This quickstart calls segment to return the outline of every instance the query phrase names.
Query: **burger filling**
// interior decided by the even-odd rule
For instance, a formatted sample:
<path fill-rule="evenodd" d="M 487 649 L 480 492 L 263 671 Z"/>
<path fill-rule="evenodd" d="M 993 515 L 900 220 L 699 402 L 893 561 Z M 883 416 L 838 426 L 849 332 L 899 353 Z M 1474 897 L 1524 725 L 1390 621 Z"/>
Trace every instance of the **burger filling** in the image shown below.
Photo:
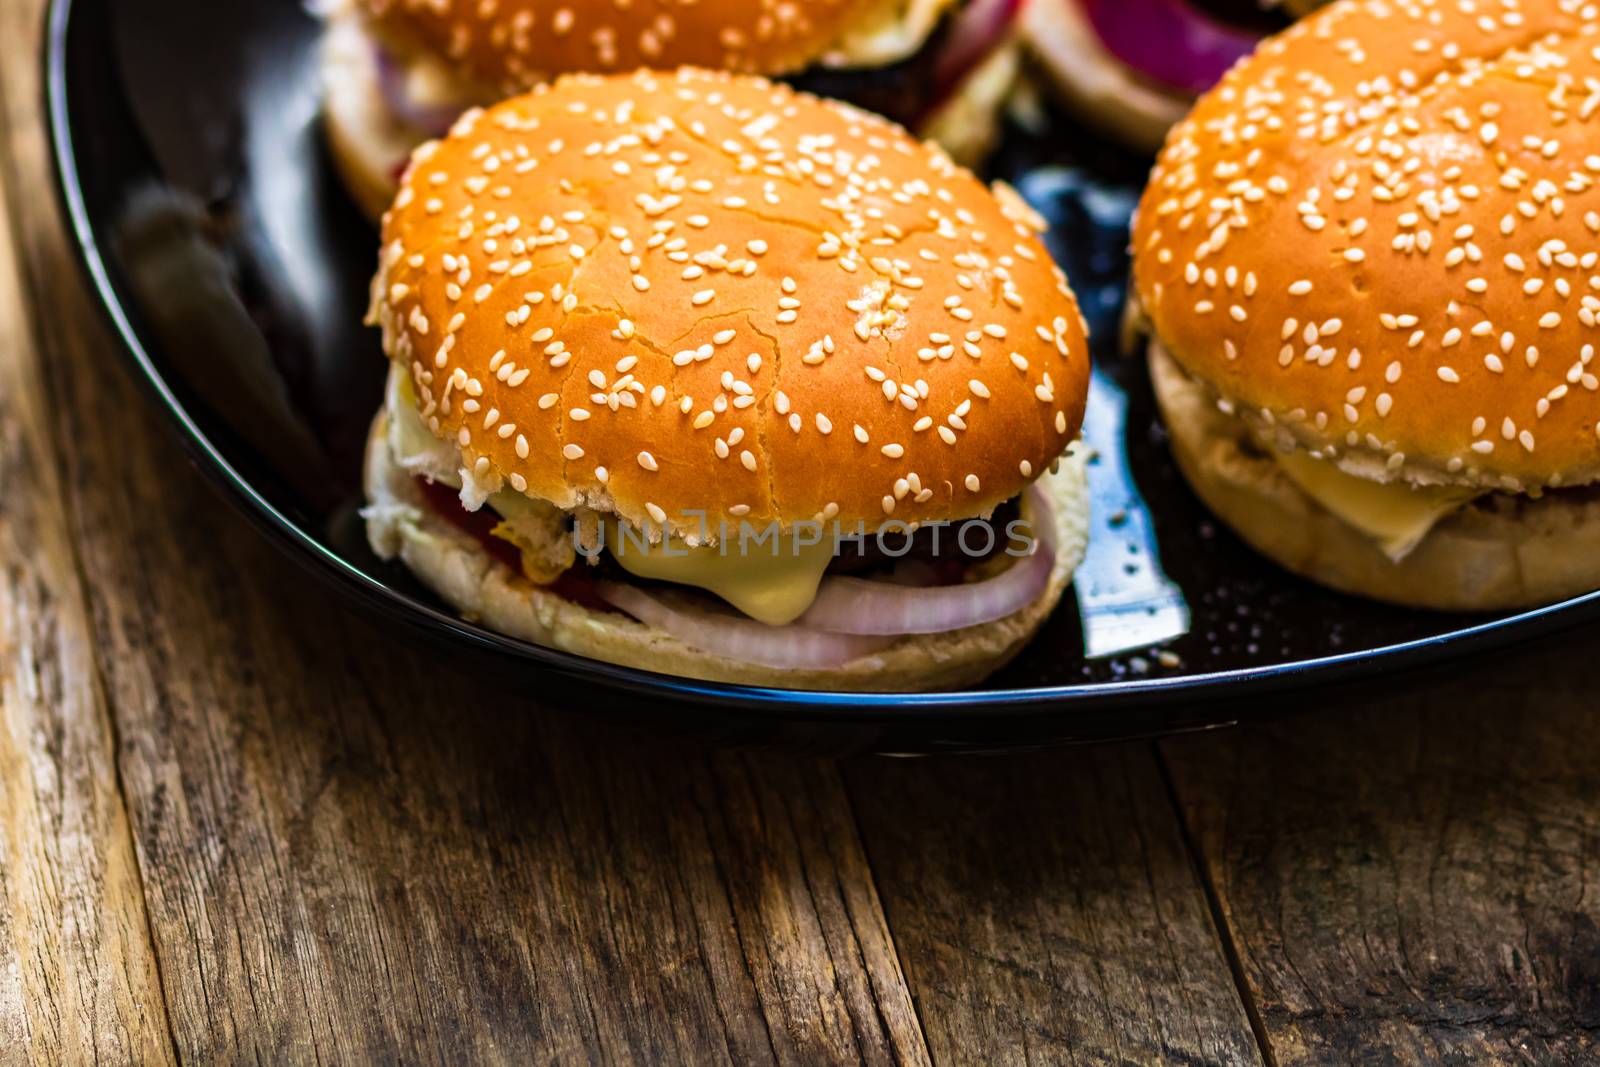
<path fill-rule="evenodd" d="M 1052 0 L 1077 7 L 1091 29 L 1096 44 L 1137 75 L 1163 88 L 1194 97 L 1214 86 L 1237 61 L 1253 52 L 1263 38 L 1289 23 L 1269 5 L 1254 0 Z"/>
<path fill-rule="evenodd" d="M 836 553 L 834 544 L 824 538 L 808 544 L 804 539 L 789 539 L 775 550 L 725 551 L 721 545 L 688 545 L 670 540 L 653 543 L 633 536 L 614 519 L 607 519 L 604 540 L 610 556 L 627 573 L 636 578 L 694 587 L 710 592 L 753 619 L 774 626 L 788 625 L 803 615 L 815 599 L 818 588 Z"/>
<path fill-rule="evenodd" d="M 963 0 L 956 4 L 936 2 L 909 4 L 913 16 L 902 22 L 895 49 L 879 49 L 875 52 L 833 53 L 820 64 L 789 79 L 799 89 L 818 95 L 847 101 L 887 117 L 908 128 L 925 132 L 945 111 L 969 95 L 988 98 L 985 103 L 993 103 L 996 72 L 1006 68 L 1005 58 L 1024 0 Z"/>
<path fill-rule="evenodd" d="M 652 540 L 611 516 L 567 511 L 508 489 L 487 491 L 461 463 L 455 446 L 434 436 L 418 415 L 408 373 L 392 369 L 386 399 L 389 451 L 396 465 L 416 479 L 423 498 L 437 515 L 474 537 L 488 554 L 535 584 L 586 607 L 619 609 L 715 652 L 727 634 L 706 632 L 706 619 L 740 619 L 793 638 L 812 631 L 856 638 L 890 638 L 910 633 L 936 633 L 988 622 L 1014 613 L 1042 596 L 1055 562 L 1049 516 L 1042 492 L 1000 506 L 992 515 L 950 527 L 926 527 L 901 535 L 835 537 L 832 528 L 820 526 L 810 538 L 790 532 L 740 544 L 691 544 L 678 536 Z M 856 640 L 843 647 L 858 654 L 864 647 Z"/>
<path fill-rule="evenodd" d="M 1390 559 L 1398 562 L 1411 553 L 1437 524 L 1481 494 L 1474 489 L 1449 486 L 1425 486 L 1399 482 L 1382 483 L 1346 473 L 1335 465 L 1302 451 L 1284 452 L 1274 450 L 1272 455 L 1281 470 L 1305 493 L 1322 507 L 1372 540 Z"/>
<path fill-rule="evenodd" d="M 868 26 L 846 33 L 822 59 L 825 66 L 853 68 L 893 64 L 918 52 L 928 40 L 953 5 L 953 0 L 906 0 L 895 8 L 888 8 Z"/>
<path fill-rule="evenodd" d="M 1260 453 L 1271 460 L 1298 489 L 1328 512 L 1365 535 L 1395 563 L 1404 560 L 1439 523 L 1485 494 L 1479 489 L 1450 485 L 1423 485 L 1402 481 L 1381 482 L 1346 472 L 1335 464 L 1299 448 L 1287 450 L 1257 440 L 1259 434 L 1242 419 L 1237 420 L 1242 439 L 1261 444 Z M 1154 338 L 1148 343 L 1160 359 L 1171 362 L 1172 358 Z M 1200 383 L 1215 400 L 1217 395 L 1205 383 Z M 1233 407 L 1219 405 L 1225 413 Z"/>

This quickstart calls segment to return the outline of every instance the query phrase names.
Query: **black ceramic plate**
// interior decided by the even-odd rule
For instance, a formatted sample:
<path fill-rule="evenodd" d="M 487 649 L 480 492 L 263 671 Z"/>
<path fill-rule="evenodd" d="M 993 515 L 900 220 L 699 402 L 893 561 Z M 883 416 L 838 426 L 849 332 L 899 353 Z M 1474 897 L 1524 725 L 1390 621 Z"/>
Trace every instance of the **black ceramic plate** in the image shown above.
<path fill-rule="evenodd" d="M 552 695 L 582 693 L 585 708 L 622 711 L 730 738 L 888 751 L 995 749 L 1156 733 L 1226 723 L 1298 686 L 1352 684 L 1539 636 L 1600 614 L 1597 596 L 1517 616 L 1455 617 L 1404 611 L 1337 596 L 1308 585 L 1254 556 L 1199 507 L 1170 464 L 1140 365 L 1115 355 L 1128 212 L 1146 164 L 1059 120 L 1047 133 L 1013 131 L 994 166 L 1054 221 L 1053 248 L 1072 274 L 1102 347 L 1089 432 L 1102 452 L 1094 471 L 1098 545 L 1079 580 L 1077 612 L 1070 598 L 1021 659 L 978 691 L 913 696 L 836 695 L 726 687 L 626 670 L 517 642 L 457 620 L 405 574 L 369 554 L 357 519 L 359 447 L 380 398 L 384 367 L 374 334 L 360 325 L 376 239 L 332 176 L 318 130 L 317 20 L 294 0 L 57 0 L 49 28 L 48 96 L 64 204 L 90 276 L 139 373 L 203 467 L 242 510 L 301 563 L 432 650 L 540 683 Z M 1086 659 L 1086 631 L 1096 648 L 1173 635 L 1157 647 Z"/>

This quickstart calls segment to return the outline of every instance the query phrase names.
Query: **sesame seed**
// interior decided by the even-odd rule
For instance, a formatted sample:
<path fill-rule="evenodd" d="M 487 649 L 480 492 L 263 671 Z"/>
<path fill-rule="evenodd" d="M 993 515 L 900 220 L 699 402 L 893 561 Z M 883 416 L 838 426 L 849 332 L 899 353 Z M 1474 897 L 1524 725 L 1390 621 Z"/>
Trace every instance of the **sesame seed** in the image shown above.
<path fill-rule="evenodd" d="M 756 472 L 772 419 L 828 437 L 835 426 L 814 401 L 840 392 L 834 413 L 863 447 L 875 442 L 850 405 L 866 402 L 846 391 L 873 388 L 900 429 L 880 420 L 879 453 L 890 461 L 905 460 L 907 433 L 939 437 L 942 444 L 919 473 L 901 472 L 884 504 L 930 501 L 957 481 L 977 493 L 977 477 L 953 470 L 974 404 L 991 398 L 988 377 L 1018 375 L 1062 439 L 1077 434 L 1071 416 L 1082 372 L 1080 323 L 1066 287 L 1019 208 L 992 211 L 953 184 L 971 181 L 934 154 L 908 178 L 893 156 L 924 159 L 924 150 L 870 116 L 791 93 L 786 87 L 709 74 L 643 72 L 617 78 L 639 89 L 599 107 L 560 84 L 463 117 L 452 135 L 419 150 L 395 206 L 422 252 L 396 241 L 384 250 L 382 293 L 391 297 L 384 338 L 414 371 L 430 426 L 443 435 L 496 434 L 524 461 L 558 447 L 566 461 L 585 459 L 582 445 L 560 439 L 565 428 L 592 421 L 599 442 L 634 408 L 676 406 L 707 450 Z M 865 348 L 801 334 L 784 338 L 782 368 L 740 342 L 773 323 L 791 332 L 834 320 L 833 291 L 793 277 L 779 275 L 796 245 L 788 199 L 800 188 L 814 189 L 822 212 L 813 241 L 818 257 L 790 269 L 840 271 L 852 278 L 850 331 L 875 354 L 882 378 L 860 376 Z M 654 347 L 677 332 L 670 303 L 628 309 L 648 322 L 622 317 L 618 296 L 595 290 L 613 262 L 640 294 L 657 279 L 697 309 L 724 297 L 728 318 L 712 325 L 709 310 L 681 351 Z M 1216 261 L 1198 264 L 1218 310 L 1244 322 L 1257 281 L 1240 267 Z M 542 26 L 591 45 L 594 70 L 619 43 L 596 35 L 590 8 L 574 4 L 555 11 Z M 493 302 L 485 329 L 508 332 L 484 372 L 470 311 Z M 974 361 L 954 399 L 926 363 Z M 806 110 L 829 109 L 845 121 L 820 137 Z M 1320 207 L 1330 231 L 1351 228 L 1323 191 Z M 615 63 L 648 66 L 654 52 L 618 53 Z M 696 5 L 677 5 L 666 20 L 692 25 Z M 645 100 L 673 98 L 677 127 Z M 504 16 L 504 48 L 528 32 Z M 1219 253 L 1228 235 L 1211 221 L 1206 230 Z M 725 416 L 753 407 L 748 431 Z M 651 452 L 635 452 L 642 470 L 658 470 Z M 542 379 L 520 405 L 511 391 Z M 719 38 L 732 60 L 746 44 Z M 708 169 L 700 161 L 720 151 L 729 157 Z M 601 316 L 597 336 L 579 321 Z M 795 30 L 812 15 L 800 6 Z M 540 165 L 564 153 L 560 168 Z"/>

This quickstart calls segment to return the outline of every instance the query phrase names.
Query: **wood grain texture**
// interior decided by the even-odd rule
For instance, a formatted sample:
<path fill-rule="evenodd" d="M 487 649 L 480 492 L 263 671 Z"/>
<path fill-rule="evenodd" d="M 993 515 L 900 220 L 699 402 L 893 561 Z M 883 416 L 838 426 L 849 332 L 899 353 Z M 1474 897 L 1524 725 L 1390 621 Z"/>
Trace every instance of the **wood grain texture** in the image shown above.
<path fill-rule="evenodd" d="M 48 1064 L 173 1062 L 127 817 L 115 778 L 114 731 L 96 676 L 95 651 L 65 518 L 46 409 L 15 260 L 10 217 L 0 211 L 0 1062 Z M 19 103 L 16 84 L 0 83 L 0 100 L 8 116 L 35 107 L 31 94 Z M 31 31 L 10 6 L 0 16 L 0 34 Z"/>
<path fill-rule="evenodd" d="M 81 594 L 58 516 L 40 513 L 56 499 L 36 438 L 10 418 L 16 378 L 8 359 L 0 358 L 0 456 L 0 602 L 0 814 L 0 1060 L 24 1056 L 39 1064 L 98 1062 L 170 1063 L 170 1048 L 127 819 L 115 782 L 113 736 L 98 686 Z M 0 344 L 16 352 L 5 332 L 0 329 Z M 0 296 L 0 317 L 8 312 Z"/>
<path fill-rule="evenodd" d="M 850 781 L 863 836 L 935 1062 L 1205 1064 L 1258 1064 L 1259 1054 L 1149 745 L 1141 744 L 1001 760 L 864 762 L 851 766 Z"/>
<path fill-rule="evenodd" d="M 1592 883 L 1600 864 L 1600 707 L 1586 660 L 1590 636 L 1520 658 L 1501 656 L 1495 670 L 1354 709 L 1329 706 L 1272 726 L 1238 730 L 1227 737 L 1171 740 L 1163 748 L 1273 1054 L 1281 1066 L 1334 1063 L 1590 1064 L 1600 1059 L 1600 902 Z"/>
<path fill-rule="evenodd" d="M 922 1062 L 921 1040 L 857 843 L 817 828 L 851 826 L 842 788 L 825 767 L 800 767 L 797 793 L 746 759 L 586 732 L 447 670 L 434 672 L 305 583 L 199 486 L 120 380 L 90 375 L 89 353 L 63 338 L 57 381 L 71 427 L 66 469 L 82 484 L 113 468 L 125 477 L 123 492 L 82 494 L 77 511 L 97 635 L 125 743 L 122 762 L 173 1026 L 184 1060 L 521 1062 Z"/>
<path fill-rule="evenodd" d="M 201 483 L 119 367 L 40 190 L 48 171 L 34 92 L 40 0 L 0 0 L 4 218 L 0 230 L 0 1063 L 38 1063 L 1074 1063 L 1277 1064 L 1590 1063 L 1600 1057 L 1600 905 L 1588 886 L 1600 843 L 1600 735 L 1577 644 L 1429 691 L 1209 737 L 1004 760 L 830 763 L 641 738 L 552 715 L 536 692 L 510 693 L 397 645 L 273 553 Z"/>
<path fill-rule="evenodd" d="M 173 1037 L 184 1062 L 311 1062 L 926 1063 L 925 1049 L 837 773 L 827 764 L 726 755 L 581 728 L 394 645 L 275 555 L 202 485 L 115 365 L 58 229 L 32 218 L 21 242 L 32 306 L 40 309 L 40 362 L 58 439 L 63 487 L 87 585 L 93 638 L 122 740 L 120 763 Z M 22 188 L 45 180 L 44 141 L 27 116 L 10 130 L 12 177 Z"/>
<path fill-rule="evenodd" d="M 581 729 L 447 670 L 433 671 L 304 582 L 202 489 L 153 427 L 127 417 L 140 408 L 119 384 L 105 378 L 66 401 L 77 414 L 67 469 L 86 476 L 114 465 L 134 474 L 124 493 L 86 495 L 79 509 L 97 633 L 124 739 L 122 762 L 174 1030 L 185 1061 L 523 1062 L 924 1062 L 920 1037 L 837 778 L 824 765 L 788 764 L 773 773 L 754 760 Z"/>

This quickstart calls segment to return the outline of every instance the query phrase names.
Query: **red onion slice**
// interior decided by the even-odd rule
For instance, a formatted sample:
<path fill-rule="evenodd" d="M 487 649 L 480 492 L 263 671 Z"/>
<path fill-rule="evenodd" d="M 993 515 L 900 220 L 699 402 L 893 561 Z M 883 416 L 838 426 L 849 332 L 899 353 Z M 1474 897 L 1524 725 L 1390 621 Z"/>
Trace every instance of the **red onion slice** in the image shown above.
<path fill-rule="evenodd" d="M 464 108 L 447 105 L 420 105 L 413 100 L 406 86 L 406 71 L 394 56 L 382 46 L 375 44 L 373 48 L 378 83 L 384 102 L 390 113 L 402 122 L 429 136 L 442 137 L 447 133 Z"/>
<path fill-rule="evenodd" d="M 1010 616 L 1038 599 L 1048 586 L 1057 554 L 1053 511 L 1047 495 L 1036 485 L 1029 489 L 1032 528 L 1035 535 L 1035 550 L 1002 573 L 985 581 L 935 588 L 909 588 L 894 583 L 846 577 L 827 577 L 820 586 L 817 598 L 799 622 L 803 626 L 844 635 L 897 635 L 941 633 L 991 622 Z"/>
<path fill-rule="evenodd" d="M 893 638 L 853 636 L 823 632 L 797 625 L 774 627 L 746 618 L 708 611 L 672 607 L 643 590 L 625 583 L 599 582 L 595 590 L 601 598 L 647 625 L 662 631 L 695 648 L 739 661 L 786 669 L 823 669 L 841 666 L 892 644 Z"/>
<path fill-rule="evenodd" d="M 935 65 L 935 81 L 948 97 L 956 92 L 963 80 L 986 60 L 1005 37 L 1022 8 L 1023 0 L 971 0 L 955 16 L 944 37 L 944 45 Z"/>
<path fill-rule="evenodd" d="M 1181 0 L 1064 0 L 1081 4 L 1092 26 L 1107 50 L 1132 69 L 1167 86 L 1196 96 L 1212 88 L 1237 61 L 1253 52 L 1262 36 L 1219 22 Z"/>

